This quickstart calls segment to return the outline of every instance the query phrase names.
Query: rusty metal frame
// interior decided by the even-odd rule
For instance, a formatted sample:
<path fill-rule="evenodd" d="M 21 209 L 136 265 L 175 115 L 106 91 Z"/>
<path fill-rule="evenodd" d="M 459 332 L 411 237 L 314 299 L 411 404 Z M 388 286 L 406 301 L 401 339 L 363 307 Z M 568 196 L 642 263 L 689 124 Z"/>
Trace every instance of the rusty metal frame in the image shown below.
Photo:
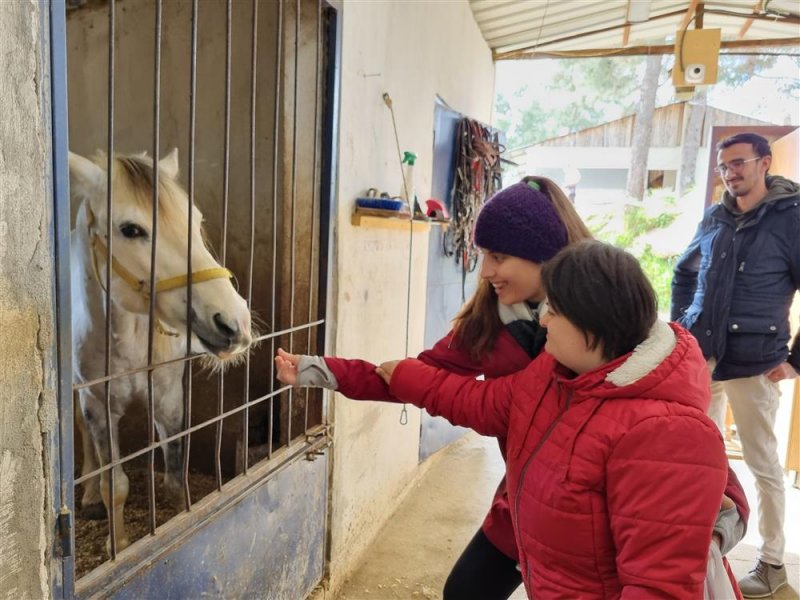
<path fill-rule="evenodd" d="M 327 409 L 323 401 L 320 424 L 309 426 L 308 393 L 305 401 L 304 436 L 288 437 L 288 443 L 273 451 L 272 426 L 274 398 L 291 391 L 284 386 L 252 399 L 249 385 L 250 359 L 246 363 L 243 403 L 226 411 L 223 406 L 224 376 L 218 375 L 216 415 L 191 426 L 191 376 L 193 359 L 190 348 L 186 356 L 158 363 L 153 362 L 155 291 L 149 304 L 148 366 L 112 373 L 110 320 L 106 321 L 105 376 L 76 386 L 69 377 L 62 391 L 62 438 L 61 449 L 71 455 L 61 459 L 61 497 L 74 513 L 74 487 L 108 470 L 112 489 L 114 468 L 140 457 L 146 456 L 148 476 L 149 533 L 121 555 L 115 546 L 113 502 L 107 520 L 112 542 L 110 559 L 75 582 L 73 560 L 62 560 L 64 597 L 105 595 L 121 588 L 142 569 L 187 540 L 193 532 L 300 459 L 312 460 L 332 444 Z M 111 381 L 144 372 L 148 379 L 147 403 L 148 439 L 144 448 L 117 458 L 80 477 L 72 477 L 72 454 L 74 446 L 71 418 L 65 422 L 80 389 L 103 384 L 105 391 L 105 409 L 109 426 L 107 443 L 112 447 L 111 408 Z M 326 151 L 320 144 L 329 141 L 332 153 L 335 141 L 319 135 L 320 118 L 335 129 L 329 105 L 323 116 L 319 98 L 326 86 L 338 83 L 338 75 L 324 79 L 319 61 L 325 36 L 330 30 L 323 18 L 327 1 L 317 1 L 317 64 L 314 114 L 315 130 L 313 142 L 314 169 L 310 253 L 319 252 L 316 290 L 314 262 L 309 270 L 308 322 L 295 325 L 293 304 L 287 326 L 260 336 L 255 341 L 269 344 L 274 355 L 275 339 L 303 330 L 309 332 L 307 352 L 319 351 L 311 347 L 312 331 L 316 331 L 318 348 L 324 344 L 326 319 L 314 317 L 329 309 L 327 279 L 332 249 L 329 232 L 331 208 L 321 204 L 333 197 L 334 181 L 329 170 L 336 158 L 326 163 Z M 157 524 L 155 510 L 155 453 L 166 443 L 184 439 L 183 483 L 186 500 L 184 510 L 162 526 Z M 184 364 L 184 429 L 164 439 L 156 438 L 153 375 L 156 369 L 178 363 Z M 193 504 L 189 494 L 189 459 L 191 434 L 216 423 L 214 472 L 218 490 Z M 155 0 L 155 24 L 153 121 L 154 127 L 152 152 L 154 176 L 150 289 L 155 290 L 154 271 L 158 234 L 158 180 L 161 74 L 162 0 Z M 283 24 L 283 0 L 278 5 L 273 156 L 272 323 L 276 323 L 277 247 L 277 211 L 281 109 L 281 80 Z M 250 203 L 251 237 L 246 299 L 250 307 L 252 296 L 256 200 L 255 185 L 258 29 L 257 23 L 259 0 L 253 0 L 250 125 Z M 231 97 L 231 46 L 232 0 L 226 0 L 225 81 L 225 130 L 222 205 L 222 235 L 221 264 L 225 267 L 228 230 Z M 108 182 L 106 227 L 110 230 L 113 199 L 111 176 L 115 145 L 115 0 L 108 0 L 108 126 L 107 163 Z M 224 419 L 240 415 L 243 422 L 244 470 L 223 486 L 221 459 L 222 426 Z M 190 208 L 194 199 L 197 41 L 198 0 L 192 0 L 189 112 L 189 161 L 187 193 Z M 246 452 L 250 409 L 260 405 L 269 405 L 268 458 L 251 466 Z M 69 304 L 64 303 L 67 332 L 60 338 L 60 370 L 70 375 Z M 52 10 L 60 11 L 61 43 L 65 42 L 65 0 L 49 0 Z M 56 253 L 61 260 L 60 275 L 69 274 L 68 244 Z M 291 186 L 292 220 L 296 195 L 296 172 L 293 164 Z M 297 9 L 295 21 L 295 48 L 300 28 L 300 0 L 295 0 Z M 67 237 L 69 226 L 69 199 L 64 186 L 60 197 L 67 208 L 66 219 Z M 111 261 L 107 259 L 103 279 L 110 290 Z M 60 74 L 66 82 L 66 51 L 61 56 Z M 292 287 L 294 291 L 295 256 L 292 242 L 291 265 Z M 297 104 L 298 60 L 295 54 L 294 83 Z M 191 281 L 189 277 L 187 312 L 191 312 Z M 64 170 L 67 156 L 53 158 Z M 297 161 L 297 138 L 293 139 L 293 163 Z M 106 315 L 112 310 L 110 296 L 106 295 Z M 187 257 L 187 267 L 191 273 L 191 247 Z M 291 428 L 291 394 L 287 427 Z M 113 250 L 110 238 L 106 251 L 112 256 Z M 63 128 L 66 132 L 66 109 L 64 105 Z M 330 92 L 338 100 L 338 88 Z M 60 41 L 51 31 L 52 41 Z M 297 130 L 296 109 L 293 116 Z"/>

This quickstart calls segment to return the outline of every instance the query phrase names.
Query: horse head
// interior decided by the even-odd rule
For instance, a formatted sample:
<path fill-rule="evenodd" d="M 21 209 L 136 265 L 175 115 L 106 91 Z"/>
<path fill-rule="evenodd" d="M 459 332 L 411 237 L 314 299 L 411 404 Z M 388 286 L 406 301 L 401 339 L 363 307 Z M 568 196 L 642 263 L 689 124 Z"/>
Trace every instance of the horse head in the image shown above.
<path fill-rule="evenodd" d="M 109 231 L 107 205 L 107 158 L 100 153 L 93 161 L 70 152 L 69 161 L 71 196 L 82 203 L 77 226 L 85 228 L 95 278 L 100 286 L 105 286 L 105 273 L 109 242 L 112 250 L 112 273 L 109 290 L 114 303 L 133 314 L 146 315 L 150 309 L 151 261 L 154 266 L 156 284 L 155 307 L 156 329 L 162 333 L 185 334 L 190 319 L 192 347 L 223 361 L 242 354 L 252 344 L 251 316 L 246 302 L 236 291 L 230 280 L 232 275 L 218 263 L 206 245 L 202 229 L 202 215 L 196 206 L 190 205 L 187 194 L 178 182 L 178 157 L 176 148 L 158 163 L 158 217 L 154 229 L 153 212 L 153 190 L 156 177 L 152 159 L 145 154 L 115 156 L 112 162 L 112 208 Z M 187 280 L 192 279 L 191 296 L 191 311 L 187 311 Z M 187 259 L 191 255 L 191 275 Z M 154 241 L 156 249 L 152 257 Z"/>

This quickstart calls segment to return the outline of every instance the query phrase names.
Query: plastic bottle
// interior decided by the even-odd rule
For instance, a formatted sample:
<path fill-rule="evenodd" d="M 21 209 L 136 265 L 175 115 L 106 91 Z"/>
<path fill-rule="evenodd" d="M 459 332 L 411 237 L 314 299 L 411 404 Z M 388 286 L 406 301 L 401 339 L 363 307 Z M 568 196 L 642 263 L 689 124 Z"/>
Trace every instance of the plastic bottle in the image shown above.
<path fill-rule="evenodd" d="M 404 180 L 401 185 L 401 191 L 400 196 L 405 200 L 410 214 L 414 209 L 414 202 L 416 197 L 413 177 L 414 165 L 417 157 L 415 153 L 409 151 L 405 151 L 402 158 L 403 174 Z"/>

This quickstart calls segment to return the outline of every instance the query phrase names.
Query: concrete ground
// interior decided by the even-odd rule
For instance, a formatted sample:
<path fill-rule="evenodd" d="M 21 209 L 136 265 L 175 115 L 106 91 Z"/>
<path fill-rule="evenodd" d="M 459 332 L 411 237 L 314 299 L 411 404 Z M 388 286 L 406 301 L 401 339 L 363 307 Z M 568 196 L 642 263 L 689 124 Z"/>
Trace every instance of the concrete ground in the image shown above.
<path fill-rule="evenodd" d="M 505 469 L 495 441 L 471 433 L 431 458 L 435 462 L 384 527 L 377 540 L 367 551 L 366 560 L 341 590 L 336 600 L 440 600 L 443 584 L 453 563 L 481 523 L 495 489 Z M 787 477 L 787 564 L 790 585 L 772 597 L 779 600 L 799 599 L 800 584 L 800 490 L 789 485 Z M 752 566 L 758 541 L 757 525 L 754 506 L 748 534 L 729 557 L 737 578 L 745 575 Z M 755 491 L 752 477 L 742 461 L 734 461 L 733 466 L 744 487 L 751 504 L 755 504 Z M 511 599 L 518 600 L 526 598 L 521 587 Z"/>

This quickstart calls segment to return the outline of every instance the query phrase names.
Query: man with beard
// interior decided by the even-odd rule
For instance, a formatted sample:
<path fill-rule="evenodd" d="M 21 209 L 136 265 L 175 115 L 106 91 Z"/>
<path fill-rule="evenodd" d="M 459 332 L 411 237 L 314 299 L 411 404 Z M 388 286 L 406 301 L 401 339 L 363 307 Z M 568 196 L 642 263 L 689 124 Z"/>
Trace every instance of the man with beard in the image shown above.
<path fill-rule="evenodd" d="M 677 263 L 672 284 L 671 318 L 689 329 L 699 342 L 712 374 L 712 399 L 708 414 L 723 430 L 725 414 L 725 397 L 731 406 L 745 461 L 755 477 L 758 494 L 759 531 L 762 539 L 754 569 L 738 583 L 745 598 L 767 597 L 788 582 L 783 560 L 785 540 L 783 528 L 785 505 L 783 472 L 778 455 L 774 427 L 780 394 L 778 381 L 797 376 L 800 365 L 800 334 L 796 335 L 789 350 L 790 333 L 789 310 L 796 290 L 800 287 L 800 185 L 785 178 L 768 174 L 773 157 L 768 141 L 755 133 L 740 133 L 724 140 L 717 146 L 718 172 L 726 188 L 721 201 L 707 210 L 690 245 Z"/>

